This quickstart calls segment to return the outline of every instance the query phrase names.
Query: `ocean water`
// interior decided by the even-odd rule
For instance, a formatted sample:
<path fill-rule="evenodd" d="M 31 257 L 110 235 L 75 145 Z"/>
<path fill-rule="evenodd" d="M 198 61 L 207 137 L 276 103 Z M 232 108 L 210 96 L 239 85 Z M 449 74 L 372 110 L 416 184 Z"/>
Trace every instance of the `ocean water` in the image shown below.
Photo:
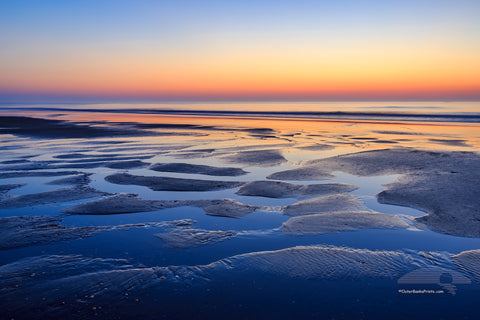
<path fill-rule="evenodd" d="M 5 192 L 0 200 L 58 190 L 70 186 L 55 184 L 56 179 L 76 176 L 72 173 L 58 176 L 22 177 L 1 177 L 5 173 L 19 172 L 76 171 L 89 174 L 89 187 L 112 194 L 133 193 L 144 200 L 232 199 L 245 204 L 266 207 L 239 219 L 206 215 L 202 209 L 188 206 L 147 212 L 105 215 L 69 215 L 61 211 L 79 203 L 102 198 L 47 202 L 0 210 L 0 217 L 29 216 L 58 216 L 63 227 L 113 226 L 193 219 L 195 228 L 239 232 L 236 237 L 224 241 L 186 248 L 170 248 L 154 235 L 164 230 L 159 227 L 117 229 L 71 240 L 41 242 L 0 251 L 0 265 L 9 265 L 32 257 L 77 255 L 94 259 L 125 259 L 131 266 L 146 268 L 207 265 L 232 256 L 304 246 L 320 245 L 358 249 L 410 252 L 432 251 L 456 254 L 463 251 L 480 249 L 480 239 L 454 236 L 415 228 L 400 230 L 367 229 L 318 235 L 294 236 L 284 234 L 281 227 L 290 217 L 281 213 L 281 208 L 303 200 L 297 197 L 273 198 L 236 195 L 237 188 L 214 191 L 155 191 L 145 186 L 112 184 L 104 179 L 111 174 L 128 173 L 132 175 L 246 182 L 264 180 L 272 173 L 297 168 L 308 161 L 363 151 L 396 148 L 410 148 L 426 150 L 478 152 L 480 147 L 480 102 L 371 102 L 201 103 L 124 104 L 75 105 L 71 104 L 0 106 L 0 117 L 16 117 L 17 125 L 12 125 L 12 118 L 1 118 L 0 123 L 0 185 L 17 184 L 22 185 Z M 458 295 L 406 296 L 397 293 L 399 279 L 351 278 L 331 280 L 276 276 L 267 272 L 247 273 L 248 280 L 236 274 L 210 277 L 208 284 L 162 289 L 163 299 L 149 297 L 148 289 L 141 290 L 144 304 L 119 303 L 117 293 L 101 298 L 125 313 L 101 313 L 104 317 L 123 318 L 134 316 L 142 309 L 142 316 L 153 319 L 158 315 L 168 318 L 231 318 L 235 319 L 284 318 L 298 314 L 303 318 L 367 319 L 440 317 L 451 318 L 460 314 L 472 319 L 477 314 L 473 306 L 479 295 L 477 282 L 472 278 L 469 286 L 458 286 Z M 334 171 L 334 177 L 321 180 L 287 181 L 298 184 L 340 182 L 359 186 L 351 194 L 359 198 L 366 210 L 398 215 L 408 220 L 427 214 L 416 209 L 378 203 L 375 196 L 402 175 L 396 174 L 366 177 Z M 240 167 L 249 173 L 236 177 L 216 177 L 195 173 L 157 172 L 149 169 L 150 164 L 175 162 L 220 167 Z M 1 306 L 12 310 L 8 317 L 29 318 L 36 309 L 63 315 L 74 309 L 82 311 L 80 318 L 90 318 L 86 311 L 96 305 L 76 301 L 65 307 L 55 305 L 41 306 L 26 302 L 25 313 L 19 312 L 19 301 L 9 300 Z M 239 151 L 277 150 L 285 158 L 283 162 L 258 164 L 227 162 L 227 157 Z M 123 169 L 107 166 L 116 156 L 144 162 L 146 166 Z M 23 299 L 31 294 L 27 289 L 16 293 L 0 292 L 6 298 Z M 50 280 L 36 275 L 34 285 L 49 287 Z M 37 118 L 55 121 L 32 125 L 27 118 Z M 423 287 L 438 289 L 435 283 L 424 283 Z M 59 272 L 59 280 L 70 276 Z"/>

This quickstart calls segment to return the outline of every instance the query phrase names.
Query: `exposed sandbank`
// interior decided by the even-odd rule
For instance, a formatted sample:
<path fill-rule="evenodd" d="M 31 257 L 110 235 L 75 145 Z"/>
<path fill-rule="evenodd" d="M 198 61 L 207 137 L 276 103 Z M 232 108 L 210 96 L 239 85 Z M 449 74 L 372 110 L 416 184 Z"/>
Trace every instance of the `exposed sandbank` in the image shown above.
<path fill-rule="evenodd" d="M 151 155 L 137 155 L 133 156 L 125 154 L 92 155 L 86 154 L 77 153 L 69 154 L 63 154 L 52 157 L 60 160 L 55 160 L 58 162 L 78 163 L 85 162 L 120 161 L 121 160 L 139 160 L 152 158 L 155 155 L 149 154 Z"/>
<path fill-rule="evenodd" d="M 66 153 L 53 156 L 53 158 L 60 159 L 66 159 L 70 161 L 70 160 L 74 159 L 78 160 L 82 159 L 86 160 L 90 158 L 92 158 L 93 159 L 89 161 L 94 161 L 99 158 L 104 160 L 105 156 L 106 155 L 100 154 L 87 154 L 78 152 L 75 152 L 71 153 Z M 124 156 L 126 154 L 109 154 L 108 157 L 115 157 L 115 158 Z M 110 141 L 106 141 L 106 144 L 110 144 Z"/>
<path fill-rule="evenodd" d="M 3 199 L 0 203 L 0 209 L 5 209 L 18 208 L 48 204 L 59 202 L 69 202 L 71 201 L 85 199 L 102 196 L 109 195 L 109 193 L 100 191 L 86 186 L 77 186 L 70 188 L 58 189 L 39 193 L 23 195 L 11 196 Z"/>
<path fill-rule="evenodd" d="M 63 212 L 73 214 L 82 214 L 103 215 L 152 211 L 183 206 L 192 206 L 201 208 L 209 215 L 239 218 L 249 213 L 263 209 L 265 207 L 246 205 L 230 199 L 208 200 L 147 200 L 138 198 L 136 194 L 118 194 L 113 196 L 76 205 L 72 207 L 64 209 Z"/>
<path fill-rule="evenodd" d="M 105 167 L 115 169 L 124 169 L 143 168 L 148 166 L 149 164 L 139 160 L 129 160 L 125 161 L 121 161 L 89 162 L 82 162 L 62 164 L 57 164 L 49 165 L 47 169 L 52 169 L 73 168 L 94 168 Z"/>
<path fill-rule="evenodd" d="M 222 158 L 225 162 L 238 164 L 242 164 L 250 166 L 273 166 L 281 164 L 287 161 L 282 155 L 280 151 L 276 150 L 253 150 L 249 151 L 245 151 L 234 153 L 236 154 L 226 156 Z"/>
<path fill-rule="evenodd" d="M 124 161 L 97 161 L 93 162 L 89 161 L 78 161 L 70 162 L 66 163 L 57 161 L 34 161 L 27 163 L 17 165 L 13 165 L 0 167 L 0 170 L 6 171 L 21 170 L 41 170 L 64 169 L 71 168 L 88 169 L 104 167 L 115 169 L 126 169 L 147 167 L 149 164 L 139 160 L 128 160 Z M 111 159 L 115 160 L 114 158 Z"/>
<path fill-rule="evenodd" d="M 148 169 L 161 172 L 171 172 L 184 173 L 201 174 L 215 176 L 236 176 L 245 175 L 247 172 L 240 168 L 224 167 L 216 167 L 204 165 L 199 165 L 183 163 L 158 163 L 150 166 Z"/>
<path fill-rule="evenodd" d="M 341 211 L 357 211 L 365 209 L 361 201 L 356 197 L 349 194 L 334 194 L 301 201 L 284 207 L 282 209 L 283 213 L 290 216 L 298 216 Z"/>
<path fill-rule="evenodd" d="M 426 225 L 431 229 L 435 231 L 459 236 L 480 237 L 480 188 L 478 182 L 480 178 L 480 165 L 475 169 L 471 167 L 459 168 L 455 170 L 462 171 L 437 172 L 433 170 L 422 173 L 403 176 L 393 183 L 387 185 L 387 189 L 377 194 L 378 202 L 383 203 L 412 207 L 427 213 L 427 215 L 414 219 Z M 476 172 L 468 169 L 478 170 Z"/>
<path fill-rule="evenodd" d="M 27 177 L 45 177 L 64 176 L 82 174 L 82 172 L 76 171 L 53 171 L 49 172 L 45 171 L 34 172 L 28 171 L 19 171 L 17 172 L 0 172 L 0 179 L 18 178 Z"/>
<path fill-rule="evenodd" d="M 335 171 L 341 171 L 351 174 L 363 176 L 369 176 L 393 174 L 403 174 L 403 176 L 393 183 L 388 185 L 386 190 L 378 194 L 378 202 L 411 207 L 424 211 L 428 215 L 415 219 L 434 231 L 461 236 L 480 237 L 480 183 L 480 155 L 469 152 L 436 152 L 399 148 L 361 152 L 307 162 L 304 166 L 294 169 L 273 174 L 269 177 L 293 177 L 297 174 L 301 177 L 312 177 L 326 173 L 330 174 Z"/>
<path fill-rule="evenodd" d="M 241 186 L 244 182 L 228 181 L 202 180 L 194 179 L 188 179 L 167 177 L 145 176 L 137 176 L 124 173 L 117 173 L 106 177 L 105 180 L 111 183 L 126 185 L 135 185 L 144 186 L 156 191 L 209 191 L 233 188 Z"/>
<path fill-rule="evenodd" d="M 129 136 L 149 135 L 149 132 L 136 129 L 129 129 L 93 126 L 60 120 L 56 120 L 36 118 L 17 116 L 0 116 L 0 134 L 12 134 L 22 136 L 26 136 L 38 138 L 60 139 L 67 138 L 81 138 L 104 137 Z"/>
<path fill-rule="evenodd" d="M 310 144 L 312 145 L 296 146 L 293 148 L 298 149 L 312 151 L 323 151 L 335 149 L 335 146 L 324 144 Z"/>
<path fill-rule="evenodd" d="M 108 227 L 85 227 L 73 228 L 60 225 L 61 219 L 56 217 L 40 216 L 35 216 L 31 217 L 25 216 L 18 216 L 16 217 L 8 217 L 0 218 L 0 250 L 4 250 L 54 242 L 79 238 L 86 237 L 106 229 Z"/>
<path fill-rule="evenodd" d="M 10 160 L 0 161 L 0 164 L 16 164 L 29 162 L 29 160 L 23 159 L 18 159 L 14 160 Z"/>
<path fill-rule="evenodd" d="M 136 194 L 117 194 L 112 196 L 79 204 L 62 210 L 63 213 L 79 214 L 102 215 L 145 212 L 174 207 L 176 205 L 171 201 L 165 201 L 147 200 L 138 198 Z"/>
<path fill-rule="evenodd" d="M 187 248 L 200 246 L 214 243 L 222 241 L 233 237 L 238 233 L 235 231 L 229 231 L 209 230 L 190 228 L 177 228 L 160 233 L 154 235 L 159 238 L 164 242 L 166 246 L 174 248 Z"/>
<path fill-rule="evenodd" d="M 252 212 L 259 210 L 265 209 L 267 207 L 259 206 L 247 205 L 236 201 L 231 199 L 221 199 L 217 200 L 186 200 L 186 203 L 190 205 L 199 207 L 203 209 L 206 214 L 214 216 L 219 216 L 235 218 L 240 218 L 245 215 Z"/>
<path fill-rule="evenodd" d="M 334 177 L 334 175 L 327 171 L 320 168 L 313 169 L 310 167 L 302 167 L 298 168 L 282 171 L 271 174 L 266 177 L 267 179 L 282 180 L 318 180 L 329 179 Z"/>
<path fill-rule="evenodd" d="M 92 180 L 88 177 L 92 174 L 88 173 L 84 174 L 67 177 L 54 180 L 47 183 L 47 184 L 52 185 L 88 185 L 88 183 Z"/>
<path fill-rule="evenodd" d="M 345 212 L 334 212 L 310 215 L 292 217 L 286 222 L 282 224 L 282 231 L 287 234 L 294 235 L 306 235 L 330 233 L 334 232 L 351 231 L 359 229 L 400 229 L 407 228 L 410 226 L 396 215 L 375 212 L 357 211 L 349 211 Z"/>
<path fill-rule="evenodd" d="M 154 226 L 157 227 L 166 227 L 170 230 L 175 230 L 192 224 L 194 220 L 180 220 L 161 222 L 139 223 L 110 226 L 67 227 L 60 224 L 62 219 L 58 217 L 42 216 L 15 216 L 13 217 L 6 217 L 0 218 L 0 250 L 6 250 L 56 242 L 77 239 L 91 236 L 100 232 L 114 230 L 129 230 L 135 228 L 141 228 Z M 193 243 L 194 239 L 190 241 Z"/>
<path fill-rule="evenodd" d="M 310 184 L 312 185 L 298 185 L 277 181 L 252 181 L 254 182 L 249 182 L 242 186 L 236 193 L 237 194 L 247 196 L 259 196 L 273 198 L 300 197 L 307 197 L 324 195 L 348 192 L 352 191 L 358 188 L 358 187 L 352 185 L 340 183 Z"/>
<path fill-rule="evenodd" d="M 468 141 L 461 139 L 443 139 L 433 138 L 428 140 L 435 143 L 446 145 L 449 146 L 455 146 L 466 147 L 471 146 L 466 143 Z"/>
<path fill-rule="evenodd" d="M 480 250 L 472 250 L 468 251 L 464 251 L 459 254 L 452 256 L 452 260 L 457 266 L 461 271 L 464 271 L 471 275 L 476 281 L 480 283 Z"/>

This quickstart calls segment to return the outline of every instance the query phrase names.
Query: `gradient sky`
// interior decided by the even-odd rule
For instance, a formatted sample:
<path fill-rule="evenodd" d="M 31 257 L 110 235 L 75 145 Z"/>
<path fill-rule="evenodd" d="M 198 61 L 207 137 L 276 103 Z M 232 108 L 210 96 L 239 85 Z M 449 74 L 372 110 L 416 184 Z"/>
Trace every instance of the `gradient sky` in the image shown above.
<path fill-rule="evenodd" d="M 480 0 L 341 0 L 315 1 L 293 0 L 193 1 L 183 0 L 161 1 L 88 1 L 43 1 L 3 0 L 0 4 L 0 102 L 91 100 L 206 100 L 302 99 L 339 100 L 480 100 Z"/>

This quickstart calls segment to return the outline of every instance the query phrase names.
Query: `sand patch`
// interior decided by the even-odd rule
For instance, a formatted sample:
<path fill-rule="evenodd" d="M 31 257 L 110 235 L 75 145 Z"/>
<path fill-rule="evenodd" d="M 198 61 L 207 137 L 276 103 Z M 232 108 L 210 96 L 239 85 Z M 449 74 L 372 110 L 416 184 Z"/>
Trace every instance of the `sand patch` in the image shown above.
<path fill-rule="evenodd" d="M 250 166 L 273 166 L 281 164 L 287 161 L 282 155 L 280 151 L 276 150 L 252 150 L 248 151 L 238 152 L 232 155 L 227 156 L 222 158 L 225 162 L 230 163 L 242 164 Z"/>
<path fill-rule="evenodd" d="M 480 156 L 470 152 L 439 152 L 423 151 L 403 148 L 405 149 L 393 149 L 369 151 L 350 154 L 318 160 L 310 161 L 300 168 L 273 174 L 275 178 L 284 176 L 293 177 L 297 174 L 302 177 L 307 176 L 311 178 L 320 172 L 328 172 L 341 171 L 351 174 L 363 176 L 369 176 L 393 174 L 405 174 L 401 178 L 389 185 L 387 189 L 377 195 L 379 202 L 397 205 L 408 206 L 429 213 L 425 216 L 415 220 L 424 224 L 434 231 L 461 236 L 480 237 L 480 183 Z"/>
<path fill-rule="evenodd" d="M 165 201 L 147 200 L 138 198 L 136 194 L 119 194 L 100 199 L 79 204 L 62 210 L 63 213 L 96 215 L 130 213 L 154 211 L 156 210 L 175 207 L 177 202 L 173 201 Z"/>
<path fill-rule="evenodd" d="M 300 181 L 305 180 L 317 180 L 330 179 L 335 176 L 329 172 L 318 167 L 311 167 L 302 167 L 283 171 L 274 173 L 267 176 L 266 179 L 283 180 L 296 180 Z"/>
<path fill-rule="evenodd" d="M 215 176 L 236 176 L 245 175 L 247 172 L 240 168 L 224 167 L 216 167 L 204 165 L 199 165 L 183 163 L 158 163 L 150 166 L 148 169 L 161 172 L 171 172 L 184 173 L 199 174 Z"/>
<path fill-rule="evenodd" d="M 458 139 L 429 139 L 429 141 L 440 144 L 450 146 L 455 146 L 466 147 L 470 146 L 466 143 L 466 140 Z"/>
<path fill-rule="evenodd" d="M 16 216 L 14 217 L 8 217 L 0 218 L 0 250 L 6 250 L 31 246 L 51 243 L 88 237 L 103 231 L 120 230 L 128 230 L 136 228 L 155 227 L 165 227 L 170 230 L 175 230 L 175 228 L 180 228 L 191 225 L 194 221 L 189 219 L 169 221 L 118 225 L 114 226 L 98 226 L 76 227 L 67 227 L 60 224 L 62 219 L 58 217 L 42 216 Z"/>
<path fill-rule="evenodd" d="M 176 228 L 166 232 L 155 234 L 155 236 L 159 238 L 164 242 L 166 246 L 173 248 L 188 248 L 206 245 L 226 240 L 235 236 L 238 233 L 235 231 L 227 231 L 209 230 L 190 228 Z"/>
<path fill-rule="evenodd" d="M 395 140 L 371 140 L 373 141 L 369 141 L 369 143 L 386 144 L 396 144 L 399 142 Z"/>
<path fill-rule="evenodd" d="M 312 144 L 310 145 L 298 146 L 294 148 L 297 149 L 312 151 L 323 151 L 335 149 L 335 146 L 324 144 Z"/>
<path fill-rule="evenodd" d="M 44 171 L 34 172 L 23 171 L 19 171 L 17 172 L 0 172 L 0 179 L 18 178 L 27 177 L 45 177 L 64 176 L 82 174 L 82 172 L 76 171 L 54 171 L 48 172 Z"/>
<path fill-rule="evenodd" d="M 371 131 L 374 133 L 389 135 L 425 135 L 422 133 L 412 132 L 400 131 Z"/>
<path fill-rule="evenodd" d="M 0 218 L 0 250 L 5 250 L 55 242 L 60 241 L 80 238 L 90 236 L 98 232 L 105 230 L 106 227 L 87 227 L 73 228 L 65 227 L 60 225 L 61 219 L 56 217 L 40 216 L 29 217 L 25 216 L 9 217 Z"/>
<path fill-rule="evenodd" d="M 109 193 L 100 191 L 86 186 L 77 186 L 70 188 L 58 189 L 39 193 L 23 195 L 13 196 L 8 197 L 0 201 L 0 209 L 5 209 L 18 208 L 48 204 L 59 202 L 65 202 L 109 195 Z"/>
<path fill-rule="evenodd" d="M 0 170 L 5 171 L 20 171 L 37 170 L 52 169 L 56 169 L 55 167 L 51 168 L 50 166 L 55 162 L 53 161 L 28 161 L 28 162 L 20 164 L 8 165 L 0 166 Z"/>
<path fill-rule="evenodd" d="M 152 158 L 155 155 L 144 155 L 128 156 L 119 154 L 107 155 L 95 155 L 73 154 L 65 154 L 65 156 L 72 156 L 69 158 L 67 157 L 63 159 L 54 161 L 59 162 L 73 163 L 94 162 L 106 162 L 126 160 L 140 160 Z M 61 155 L 54 157 L 55 158 L 59 158 Z M 73 156 L 78 156 L 76 158 Z"/>
<path fill-rule="evenodd" d="M 348 194 L 337 194 L 333 195 L 329 195 L 306 200 L 304 200 L 282 208 L 283 213 L 290 216 L 298 216 L 341 211 L 357 211 L 365 209 L 362 203 L 358 198 Z"/>
<path fill-rule="evenodd" d="M 89 169 L 94 168 L 105 167 L 115 169 L 124 169 L 143 168 L 148 166 L 149 164 L 139 160 L 128 160 L 126 161 L 112 161 L 90 162 L 80 162 L 64 164 L 58 164 L 50 165 L 45 169 L 52 169 L 73 168 Z"/>
<path fill-rule="evenodd" d="M 219 216 L 235 218 L 240 218 L 249 213 L 259 210 L 265 209 L 267 207 L 247 205 L 236 201 L 231 199 L 220 199 L 218 200 L 186 200 L 186 204 L 199 207 L 203 209 L 206 214 L 214 216 Z"/>
<path fill-rule="evenodd" d="M 49 182 L 46 184 L 53 185 L 88 185 L 91 181 L 89 177 L 92 174 L 83 174 L 81 175 L 76 175 L 74 176 L 57 179 Z"/>
<path fill-rule="evenodd" d="M 29 160 L 21 159 L 17 159 L 15 160 L 10 160 L 0 161 L 0 164 L 16 164 L 25 163 L 29 162 Z"/>
<path fill-rule="evenodd" d="M 118 173 L 106 177 L 105 180 L 111 183 L 123 185 L 135 185 L 144 186 L 156 191 L 210 191 L 234 188 L 242 185 L 244 182 L 226 181 L 203 180 L 193 179 L 188 179 L 167 177 L 145 176 L 137 176 L 124 173 Z"/>
<path fill-rule="evenodd" d="M 138 198 L 136 194 L 118 194 L 113 196 L 80 204 L 63 210 L 62 212 L 73 214 L 82 214 L 103 215 L 153 211 L 170 208 L 186 206 L 192 206 L 201 208 L 209 215 L 239 218 L 249 213 L 266 208 L 265 207 L 246 205 L 230 199 L 208 200 L 147 200 Z"/>
<path fill-rule="evenodd" d="M 396 215 L 362 211 L 349 211 L 347 212 L 337 212 L 309 215 L 293 217 L 286 222 L 282 224 L 282 231 L 287 234 L 294 235 L 304 235 L 321 234 L 337 232 L 350 231 L 361 229 L 403 229 L 410 226 Z"/>
<path fill-rule="evenodd" d="M 424 174 L 410 174 L 402 177 L 393 183 L 388 185 L 386 189 L 377 195 L 378 201 L 382 203 L 407 206 L 426 212 L 427 215 L 414 219 L 426 225 L 431 229 L 435 231 L 454 235 L 474 237 L 480 237 L 480 190 L 478 186 L 479 172 L 467 172 L 459 168 L 462 172 L 453 171 L 445 172 L 438 172 L 430 171 L 428 175 Z"/>
<path fill-rule="evenodd" d="M 358 188 L 352 185 L 340 183 L 330 183 L 306 185 L 298 185 L 277 181 L 254 181 L 245 184 L 235 193 L 237 194 L 247 196 L 257 196 L 273 198 L 300 197 L 307 197 L 331 194 L 349 192 Z"/>
<path fill-rule="evenodd" d="M 411 258 L 411 263 L 407 259 L 408 255 L 399 251 L 378 251 L 327 246 L 299 246 L 276 251 L 255 252 L 236 256 L 213 263 L 210 268 L 215 269 L 230 268 L 236 270 L 247 269 L 251 271 L 262 272 L 295 278 L 312 279 L 327 279 L 331 280 L 338 279 L 381 278 L 390 278 L 398 276 L 410 269 L 415 262 L 420 265 L 425 263 L 418 259 Z"/>
<path fill-rule="evenodd" d="M 464 271 L 473 276 L 476 281 L 480 283 L 480 250 L 472 250 L 468 251 L 464 251 L 459 254 L 452 256 L 452 260 L 457 266 L 461 271 Z"/>
<path fill-rule="evenodd" d="M 0 133 L 5 134 L 11 134 L 21 136 L 26 136 L 40 138 L 60 139 L 67 138 L 81 138 L 104 137 L 131 136 L 149 135 L 149 132 L 135 129 L 120 129 L 108 127 L 92 126 L 65 121 L 17 116 L 0 116 Z"/>
<path fill-rule="evenodd" d="M 105 167 L 115 169 L 126 169 L 147 167 L 149 164 L 139 160 L 129 160 L 125 161 L 111 161 L 89 162 L 81 161 L 66 163 L 60 163 L 57 161 L 39 161 L 31 162 L 19 165 L 13 165 L 0 167 L 0 169 L 5 171 L 22 170 L 43 170 L 75 168 L 86 169 L 90 169 L 94 168 Z"/>
<path fill-rule="evenodd" d="M 111 160 L 120 158 L 124 160 L 139 159 L 139 157 L 125 157 L 125 154 L 109 154 L 107 158 L 104 154 L 88 154 L 76 152 L 72 153 L 70 153 L 60 154 L 53 157 L 53 158 L 60 159 L 66 159 L 72 161 L 71 159 L 81 160 L 86 161 L 95 161 L 99 160 L 103 161 L 107 160 Z M 111 144 L 111 142 L 106 140 L 105 144 Z M 125 159 L 125 158 L 129 158 L 130 159 Z"/>

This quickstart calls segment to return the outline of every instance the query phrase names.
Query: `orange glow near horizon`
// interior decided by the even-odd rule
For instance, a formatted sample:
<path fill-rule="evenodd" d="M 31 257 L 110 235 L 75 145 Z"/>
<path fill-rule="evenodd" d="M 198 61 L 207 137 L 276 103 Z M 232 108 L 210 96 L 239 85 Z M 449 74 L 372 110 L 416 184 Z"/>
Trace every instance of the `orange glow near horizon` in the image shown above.
<path fill-rule="evenodd" d="M 316 62 L 315 57 L 300 56 L 305 60 L 299 61 L 285 57 L 265 57 L 259 56 L 253 59 L 236 60 L 234 55 L 225 54 L 216 58 L 200 59 L 186 63 L 179 61 L 161 61 L 151 60 L 133 61 L 128 64 L 120 57 L 110 59 L 97 57 L 94 61 L 79 60 L 53 64 L 46 61 L 41 68 L 30 68 L 28 74 L 15 73 L 15 65 L 3 71 L 10 76 L 0 78 L 0 87 L 3 91 L 33 93 L 70 94 L 83 95 L 107 95 L 123 97 L 134 96 L 196 96 L 200 97 L 217 96 L 296 96 L 313 97 L 332 96 L 347 97 L 430 96 L 434 98 L 438 95 L 466 96 L 480 94 L 480 59 L 470 56 L 461 61 L 453 61 L 441 56 L 432 56 L 430 60 L 425 56 L 384 56 L 380 59 L 355 57 L 356 52 L 350 56 L 323 58 Z"/>

